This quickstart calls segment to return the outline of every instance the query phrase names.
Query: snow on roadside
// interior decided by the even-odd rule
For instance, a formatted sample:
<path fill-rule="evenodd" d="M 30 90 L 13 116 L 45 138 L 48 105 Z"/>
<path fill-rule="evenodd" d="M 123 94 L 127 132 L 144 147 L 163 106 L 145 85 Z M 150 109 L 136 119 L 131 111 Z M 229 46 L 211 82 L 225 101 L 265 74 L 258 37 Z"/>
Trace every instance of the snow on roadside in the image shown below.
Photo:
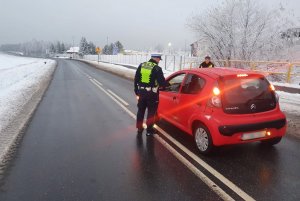
<path fill-rule="evenodd" d="M 39 91 L 39 84 L 47 77 L 52 73 L 55 66 L 55 61 L 51 60 L 22 57 L 20 57 L 2 54 L 0 52 L 0 133 L 16 118 L 21 111 L 23 107 L 31 98 L 38 89 Z"/>
<path fill-rule="evenodd" d="M 298 84 L 283 83 L 276 82 L 272 82 L 273 85 L 278 86 L 287 87 L 300 89 L 300 84 L 296 85 Z"/>
<path fill-rule="evenodd" d="M 276 92 L 279 96 L 280 97 L 279 101 L 281 109 L 285 112 L 288 113 L 292 114 L 297 115 L 300 117 L 300 94 L 294 94 L 280 91 L 276 91 Z"/>

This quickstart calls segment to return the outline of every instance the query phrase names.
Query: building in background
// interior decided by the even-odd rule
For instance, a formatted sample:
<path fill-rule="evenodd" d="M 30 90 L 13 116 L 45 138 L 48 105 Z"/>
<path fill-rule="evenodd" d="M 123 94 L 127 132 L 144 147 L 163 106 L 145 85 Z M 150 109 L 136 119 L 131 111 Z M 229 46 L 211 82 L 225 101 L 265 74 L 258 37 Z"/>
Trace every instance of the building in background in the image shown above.
<path fill-rule="evenodd" d="M 79 55 L 79 52 L 80 48 L 78 47 L 70 47 L 70 49 L 65 52 L 70 56 L 68 57 L 72 57 L 72 59 L 75 55 Z"/>

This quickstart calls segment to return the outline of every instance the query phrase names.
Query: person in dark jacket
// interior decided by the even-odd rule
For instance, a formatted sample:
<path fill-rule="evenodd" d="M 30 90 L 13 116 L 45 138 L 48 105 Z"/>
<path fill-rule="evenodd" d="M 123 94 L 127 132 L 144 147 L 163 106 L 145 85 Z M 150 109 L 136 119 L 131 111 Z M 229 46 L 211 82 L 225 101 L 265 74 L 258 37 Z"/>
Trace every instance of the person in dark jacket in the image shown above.
<path fill-rule="evenodd" d="M 211 58 L 208 56 L 206 56 L 205 59 L 205 61 L 200 64 L 199 68 L 211 68 L 215 66 L 211 61 Z"/>
<path fill-rule="evenodd" d="M 138 129 L 137 133 L 140 135 L 143 131 L 143 122 L 146 109 L 148 109 L 147 120 L 146 122 L 147 126 L 147 136 L 151 136 L 154 132 L 153 126 L 155 122 L 155 118 L 158 106 L 159 100 L 159 87 L 165 87 L 168 85 L 163 74 L 162 68 L 158 66 L 159 63 L 162 59 L 160 54 L 152 54 L 151 59 L 147 62 L 141 63 L 138 68 L 135 75 L 134 84 L 134 91 L 138 98 L 138 110 L 137 115 L 136 128 Z"/>

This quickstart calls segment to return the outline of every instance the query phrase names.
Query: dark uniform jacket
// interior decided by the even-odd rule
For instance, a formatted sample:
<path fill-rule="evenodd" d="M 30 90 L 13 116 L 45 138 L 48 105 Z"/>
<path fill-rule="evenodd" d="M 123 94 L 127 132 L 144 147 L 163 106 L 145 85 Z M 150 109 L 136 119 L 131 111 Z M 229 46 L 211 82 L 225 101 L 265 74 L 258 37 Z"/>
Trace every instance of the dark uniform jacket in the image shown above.
<path fill-rule="evenodd" d="M 143 64 L 144 63 L 140 64 L 136 72 L 134 82 L 134 88 L 135 94 L 138 94 L 139 87 L 153 87 L 153 88 L 158 86 L 162 87 L 166 87 L 167 85 L 167 83 L 163 74 L 162 68 L 158 66 L 157 62 L 155 60 L 151 59 L 148 61 L 157 64 L 153 67 L 150 78 L 150 82 L 148 83 L 142 83 L 141 80 L 141 68 Z"/>
<path fill-rule="evenodd" d="M 201 63 L 199 67 L 200 68 L 205 68 L 214 67 L 214 64 L 212 62 L 206 63 L 205 61 Z"/>

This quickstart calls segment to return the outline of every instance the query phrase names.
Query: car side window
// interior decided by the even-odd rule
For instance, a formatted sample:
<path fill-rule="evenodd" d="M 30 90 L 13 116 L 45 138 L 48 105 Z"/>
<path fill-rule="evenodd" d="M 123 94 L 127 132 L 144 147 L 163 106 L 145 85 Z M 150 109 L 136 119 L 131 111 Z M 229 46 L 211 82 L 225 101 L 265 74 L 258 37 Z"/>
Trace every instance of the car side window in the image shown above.
<path fill-rule="evenodd" d="M 196 94 L 200 93 L 200 92 L 204 87 L 205 83 L 205 79 L 202 78 L 197 75 L 193 74 L 189 74 L 185 80 L 185 81 L 182 88 L 182 93 L 185 94 Z"/>
<path fill-rule="evenodd" d="M 164 91 L 174 92 L 175 93 L 179 92 L 180 88 L 181 85 L 184 79 L 185 75 L 184 73 L 182 74 L 180 74 L 175 76 L 168 80 L 168 81 L 170 84 L 170 86 L 166 87 Z"/>

